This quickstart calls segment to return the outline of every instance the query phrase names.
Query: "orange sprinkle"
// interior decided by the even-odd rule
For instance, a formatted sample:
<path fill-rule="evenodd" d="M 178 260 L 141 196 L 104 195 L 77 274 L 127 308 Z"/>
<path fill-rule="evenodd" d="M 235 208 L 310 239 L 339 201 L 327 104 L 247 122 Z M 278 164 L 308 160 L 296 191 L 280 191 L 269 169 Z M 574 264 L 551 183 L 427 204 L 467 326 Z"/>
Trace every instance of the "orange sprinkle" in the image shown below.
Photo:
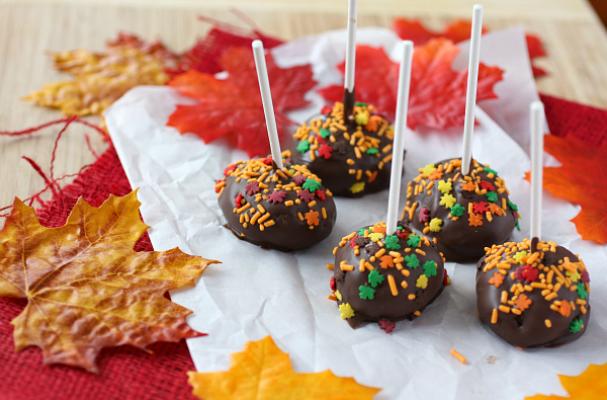
<path fill-rule="evenodd" d="M 496 324 L 498 320 L 498 311 L 495 307 L 492 311 L 491 317 L 491 321 L 490 319 L 491 324 Z"/>
<path fill-rule="evenodd" d="M 397 296 L 398 294 L 398 290 L 394 277 L 390 274 L 388 274 L 387 277 L 388 282 L 392 296 Z"/>
<path fill-rule="evenodd" d="M 451 348 L 450 353 L 452 356 L 462 364 L 467 365 L 468 363 L 468 362 L 467 358 L 460 353 L 454 348 Z"/>

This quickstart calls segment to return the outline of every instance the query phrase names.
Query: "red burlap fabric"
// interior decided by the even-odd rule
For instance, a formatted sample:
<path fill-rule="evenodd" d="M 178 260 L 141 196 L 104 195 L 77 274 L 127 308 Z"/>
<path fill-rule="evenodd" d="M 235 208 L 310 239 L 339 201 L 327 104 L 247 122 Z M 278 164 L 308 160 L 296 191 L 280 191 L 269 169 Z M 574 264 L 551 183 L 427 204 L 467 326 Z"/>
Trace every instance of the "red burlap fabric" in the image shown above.
<path fill-rule="evenodd" d="M 59 366 L 46 367 L 42 365 L 41 352 L 35 347 L 19 353 L 13 351 L 12 327 L 9 322 L 22 310 L 23 303 L 0 298 L 0 400 L 24 400 L 81 399 L 85 400 L 142 399 L 192 399 L 191 390 L 187 382 L 186 372 L 194 368 L 185 343 L 173 344 L 158 344 L 153 347 L 153 354 L 129 348 L 105 349 L 100 358 L 101 374 L 95 375 L 76 369 Z M 84 171 L 73 183 L 64 188 L 62 192 L 39 210 L 39 215 L 44 223 L 52 226 L 61 225 L 78 197 L 82 196 L 94 205 L 98 205 L 111 194 L 124 195 L 131 189 L 114 149 L 110 148 L 89 168 Z M 571 134 L 595 144 L 601 144 L 607 138 L 607 111 L 589 107 L 547 96 L 542 96 L 552 134 L 560 135 Z M 140 250 L 151 250 L 151 245 L 147 236 L 136 246 Z"/>

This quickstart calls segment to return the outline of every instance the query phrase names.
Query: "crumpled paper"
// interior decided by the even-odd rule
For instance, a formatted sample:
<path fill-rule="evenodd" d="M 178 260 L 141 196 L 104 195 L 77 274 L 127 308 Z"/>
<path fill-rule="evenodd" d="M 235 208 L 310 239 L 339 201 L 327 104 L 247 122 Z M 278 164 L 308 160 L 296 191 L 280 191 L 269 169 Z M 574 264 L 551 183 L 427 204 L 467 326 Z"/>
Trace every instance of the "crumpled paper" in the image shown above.
<path fill-rule="evenodd" d="M 352 376 L 361 383 L 383 388 L 377 399 L 514 399 L 537 393 L 564 393 L 556 374 L 578 375 L 589 363 L 607 362 L 607 279 L 601 272 L 607 253 L 607 248 L 580 240 L 570 219 L 577 213 L 577 207 L 545 195 L 543 215 L 544 238 L 553 240 L 582 255 L 590 271 L 592 313 L 589 328 L 580 340 L 559 348 L 521 351 L 507 344 L 481 326 L 476 315 L 474 286 L 475 266 L 446 263 L 453 282 L 418 320 L 400 322 L 390 336 L 373 323 L 353 331 L 339 316 L 335 303 L 328 301 L 330 272 L 324 266 L 332 261 L 331 250 L 342 235 L 385 218 L 388 191 L 355 199 L 336 199 L 338 215 L 332 236 L 312 248 L 294 254 L 265 250 L 235 238 L 223 225 L 224 221 L 212 188 L 227 164 L 246 156 L 219 143 L 207 145 L 192 135 L 182 135 L 164 124 L 177 103 L 187 101 L 165 87 L 140 87 L 129 92 L 105 114 L 109 131 L 132 187 L 138 188 L 143 218 L 151 227 L 150 236 L 155 249 L 164 250 L 177 246 L 189 253 L 221 260 L 223 264 L 211 267 L 195 288 L 171 294 L 174 301 L 195 311 L 190 326 L 210 335 L 188 340 L 189 348 L 198 371 L 226 370 L 231 352 L 240 351 L 246 342 L 270 334 L 282 350 L 288 352 L 297 371 L 318 371 L 329 369 L 342 376 Z M 488 63 L 496 63 L 507 70 L 505 81 L 498 86 L 499 100 L 486 102 L 476 111 L 479 122 L 474 137 L 473 156 L 501 173 L 522 213 L 522 232 L 516 232 L 513 239 L 520 239 L 528 232 L 529 186 L 522 178 L 530 163 L 525 150 L 528 132 L 528 104 L 537 97 L 521 29 L 516 29 L 484 35 L 481 58 Z M 334 67 L 343 55 L 344 31 L 335 31 L 290 42 L 272 52 L 282 66 L 312 61 L 316 79 L 325 84 L 342 80 Z M 461 132 L 451 135 L 407 132 L 406 181 L 412 178 L 420 166 L 460 154 Z M 393 55 L 399 41 L 391 31 L 371 28 L 358 31 L 359 42 L 383 46 Z M 314 106 L 290 115 L 299 122 L 318 112 L 320 99 L 313 93 L 308 94 Z M 452 346 L 467 357 L 471 365 L 462 365 L 448 354 Z"/>

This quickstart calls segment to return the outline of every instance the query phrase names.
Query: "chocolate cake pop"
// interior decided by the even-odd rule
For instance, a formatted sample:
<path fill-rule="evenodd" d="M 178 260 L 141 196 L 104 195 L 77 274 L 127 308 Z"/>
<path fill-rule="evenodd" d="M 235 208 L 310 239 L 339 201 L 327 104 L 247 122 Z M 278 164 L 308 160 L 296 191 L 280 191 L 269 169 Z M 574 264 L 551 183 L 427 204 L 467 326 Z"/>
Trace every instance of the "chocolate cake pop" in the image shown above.
<path fill-rule="evenodd" d="M 344 93 L 344 102 L 337 102 L 330 107 L 323 108 L 320 116 L 315 117 L 298 127 L 293 136 L 295 144 L 294 161 L 306 164 L 310 170 L 321 178 L 325 184 L 336 196 L 357 197 L 385 189 L 389 183 L 393 130 L 389 121 L 377 112 L 372 105 L 361 102 L 355 102 L 355 89 L 356 25 L 356 0 L 349 0 L 345 66 Z"/>
<path fill-rule="evenodd" d="M 356 102 L 353 108 L 354 124 L 349 124 L 344 117 L 344 103 L 338 102 L 331 107 L 327 107 L 324 114 L 314 118 L 299 126 L 293 136 L 296 142 L 293 161 L 306 164 L 311 171 L 321 177 L 326 186 L 338 196 L 355 197 L 385 189 L 389 185 L 393 129 L 387 119 L 377 113 L 372 105 Z"/>
<path fill-rule="evenodd" d="M 239 238 L 264 247 L 286 251 L 304 249 L 324 239 L 330 234 L 336 219 L 336 210 L 331 191 L 325 188 L 318 177 L 310 172 L 305 166 L 289 163 L 288 158 L 291 154 L 287 151 L 282 154 L 287 157 L 281 170 L 275 167 L 270 157 L 263 159 L 253 159 L 232 164 L 225 169 L 223 179 L 216 182 L 216 189 L 219 204 L 227 221 L 227 227 Z"/>
<path fill-rule="evenodd" d="M 480 321 L 511 345 L 524 348 L 543 346 L 551 347 L 567 343 L 580 337 L 586 329 L 590 312 L 589 295 L 589 275 L 583 262 L 575 255 L 565 248 L 553 242 L 538 241 L 533 252 L 531 240 L 526 239 L 521 242 L 512 242 L 491 246 L 479 263 L 476 281 L 477 305 Z"/>
<path fill-rule="evenodd" d="M 403 319 L 412 319 L 421 315 L 422 310 L 440 294 L 444 286 L 446 278 L 443 258 L 431 241 L 424 236 L 414 233 L 405 224 L 397 225 L 397 218 L 402 172 L 404 132 L 405 132 L 413 45 L 408 41 L 403 43 L 403 52 L 400 66 L 396 116 L 397 125 L 395 133 L 387 217 L 385 223 L 381 222 L 363 228 L 344 237 L 334 249 L 335 263 L 333 267 L 334 275 L 331 281 L 332 297 L 337 301 L 340 314 L 354 328 L 365 322 L 378 322 L 387 332 L 392 329 L 395 321 Z"/>
<path fill-rule="evenodd" d="M 447 281 L 443 258 L 432 242 L 424 236 L 414 233 L 404 225 L 399 226 L 394 234 L 386 235 L 386 225 L 382 222 L 361 229 L 342 238 L 334 252 L 335 258 L 334 275 L 331 281 L 332 296 L 337 302 L 341 318 L 345 320 L 354 328 L 365 322 L 379 322 L 382 327 L 391 326 L 393 322 L 405 319 L 411 320 L 420 316 L 424 308 L 434 301 L 442 291 Z"/>
<path fill-rule="evenodd" d="M 420 174 L 408 183 L 406 203 L 402 218 L 415 229 L 436 239 L 438 247 L 448 261 L 465 262 L 476 262 L 484 253 L 484 248 L 496 243 L 501 243 L 509 239 L 514 228 L 518 222 L 518 207 L 508 198 L 508 191 L 502 178 L 488 166 L 472 160 L 469 173 L 465 176 L 461 171 L 461 159 L 457 158 L 427 165 L 419 170 Z"/>
<path fill-rule="evenodd" d="M 509 200 L 505 183 L 491 167 L 472 159 L 471 153 L 479 67 L 482 20 L 482 7 L 476 4 L 473 8 L 465 113 L 463 136 L 463 151 L 460 159 L 450 159 L 427 165 L 420 170 L 420 174 L 408 185 L 406 205 L 402 216 L 414 228 L 437 239 L 437 245 L 448 261 L 465 262 L 476 262 L 482 256 L 485 247 L 508 240 L 517 222 L 518 217 L 517 206 Z"/>
<path fill-rule="evenodd" d="M 477 305 L 480 320 L 499 336 L 514 346 L 521 347 L 555 346 L 567 343 L 580 337 L 587 327 L 590 312 L 589 295 L 589 275 L 583 262 L 569 250 L 553 242 L 540 240 L 541 232 L 541 212 L 543 157 L 543 106 L 539 101 L 531 104 L 531 187 L 530 240 L 526 239 L 519 243 L 509 242 L 502 245 L 494 245 L 487 249 L 485 255 L 479 262 L 476 281 Z"/>
<path fill-rule="evenodd" d="M 217 181 L 215 188 L 220 206 L 227 221 L 227 227 L 239 238 L 264 247 L 288 251 L 306 248 L 322 240 L 330 234 L 336 218 L 336 210 L 331 191 L 325 189 L 318 177 L 310 172 L 305 166 L 291 163 L 289 151 L 281 154 L 262 42 L 256 39 L 252 45 L 259 83 L 272 157 L 242 161 L 232 164 L 224 170 L 224 178 Z"/>

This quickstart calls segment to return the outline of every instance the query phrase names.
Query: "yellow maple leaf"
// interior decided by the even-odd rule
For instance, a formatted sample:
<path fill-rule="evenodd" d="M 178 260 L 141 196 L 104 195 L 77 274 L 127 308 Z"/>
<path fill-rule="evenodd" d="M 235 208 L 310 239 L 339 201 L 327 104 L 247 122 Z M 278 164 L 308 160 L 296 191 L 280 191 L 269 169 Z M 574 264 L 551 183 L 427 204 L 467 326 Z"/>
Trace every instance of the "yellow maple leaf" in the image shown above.
<path fill-rule="evenodd" d="M 194 387 L 193 394 L 201 399 L 208 400 L 236 399 L 243 400 L 304 400 L 308 399 L 323 400 L 347 400 L 370 399 L 381 390 L 359 384 L 352 378 L 346 378 L 338 377 L 328 370 L 316 373 L 298 373 L 293 370 L 288 355 L 279 349 L 269 335 L 260 340 L 248 342 L 243 352 L 232 354 L 231 368 L 227 371 L 206 373 L 189 372 L 189 382 Z"/>
<path fill-rule="evenodd" d="M 108 47 L 105 52 L 99 53 L 81 49 L 56 53 L 53 54 L 54 63 L 57 70 L 71 74 L 74 79 L 46 84 L 41 89 L 30 94 L 24 98 L 38 105 L 58 109 L 66 115 L 70 116 L 101 115 L 110 105 L 127 91 L 132 88 L 139 85 L 163 85 L 168 81 L 169 77 L 165 72 L 162 58 L 156 54 L 137 47 L 126 44 Z"/>
<path fill-rule="evenodd" d="M 600 365 L 590 364 L 587 369 L 577 376 L 558 375 L 562 385 L 567 392 L 569 396 L 547 395 L 536 395 L 524 398 L 527 400 L 602 400 L 607 399 L 607 363 Z"/>
<path fill-rule="evenodd" d="M 191 312 L 165 298 L 166 291 L 193 285 L 208 265 L 218 262 L 185 254 L 177 249 L 161 252 L 135 252 L 132 248 L 148 227 L 140 220 L 137 193 L 133 192 L 123 197 L 111 197 L 98 208 L 93 207 L 80 198 L 63 227 L 49 228 L 41 225 L 33 209 L 16 198 L 12 211 L 0 233 L 0 296 L 27 299 L 27 306 L 13 321 L 15 346 L 17 351 L 32 345 L 42 348 L 45 363 L 60 363 L 97 371 L 95 360 L 100 350 L 105 347 L 127 345 L 145 349 L 150 344 L 159 341 L 176 341 L 199 334 L 187 326 L 186 319 Z"/>

